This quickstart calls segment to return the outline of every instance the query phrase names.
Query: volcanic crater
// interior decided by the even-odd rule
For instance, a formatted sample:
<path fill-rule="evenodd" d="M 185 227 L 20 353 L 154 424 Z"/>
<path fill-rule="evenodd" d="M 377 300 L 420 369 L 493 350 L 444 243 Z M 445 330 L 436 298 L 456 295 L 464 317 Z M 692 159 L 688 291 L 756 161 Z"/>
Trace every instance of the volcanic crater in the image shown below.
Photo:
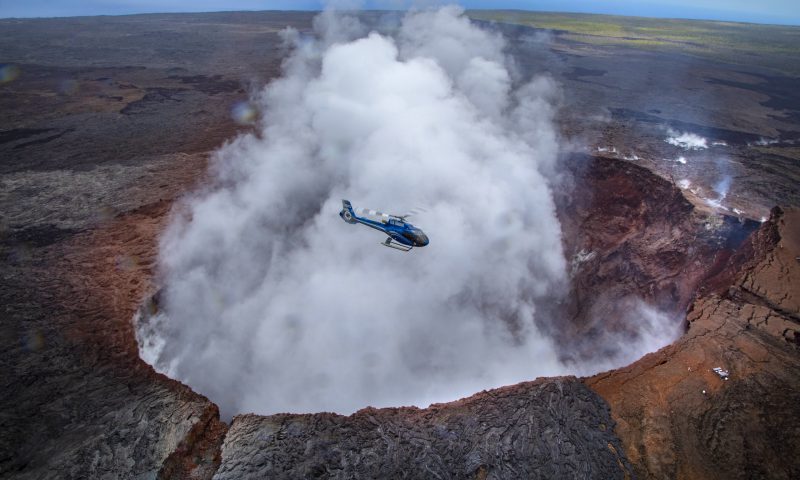
<path fill-rule="evenodd" d="M 117 66 L 81 67 L 78 77 L 113 78 L 139 92 L 117 111 L 116 96 L 102 95 L 83 117 L 26 119 L 25 111 L 53 101 L 69 111 L 76 99 L 42 96 L 35 82 L 4 85 L 6 103 L 17 101 L 18 117 L 6 119 L 3 174 L 3 205 L 10 205 L 33 189 L 42 202 L 23 201 L 3 218 L 2 334 L 4 351 L 0 475 L 4 478 L 517 478 L 521 477 L 642 478 L 800 478 L 800 352 L 800 212 L 796 207 L 773 208 L 764 223 L 718 212 L 687 196 L 664 174 L 623 159 L 580 153 L 565 154 L 560 165 L 566 187 L 555 192 L 568 263 L 572 265 L 567 301 L 548 306 L 555 321 L 540 325 L 563 347 L 566 361 L 597 357 L 598 339 L 610 333 L 624 339 L 635 331 L 628 298 L 641 299 L 670 315 L 681 329 L 675 342 L 622 368 L 584 378 L 543 378 L 424 408 L 365 408 L 350 416 L 330 414 L 237 415 L 229 424 L 221 421 L 217 405 L 180 383 L 156 372 L 139 358 L 132 317 L 158 311 L 155 278 L 158 237 L 169 220 L 173 202 L 205 181 L 209 149 L 246 128 L 228 119 L 228 105 L 246 98 L 231 86 L 236 65 L 190 66 L 191 74 L 177 76 L 165 66 L 140 70 Z M 116 28 L 140 32 L 151 20 L 185 33 L 184 21 L 263 27 L 225 30 L 237 40 L 268 41 L 275 47 L 267 60 L 252 53 L 228 62 L 260 66 L 259 76 L 276 76 L 280 55 L 277 28 L 289 22 L 307 31 L 312 16 L 303 14 L 197 15 L 118 19 Z M 136 118 L 127 128 L 163 129 L 164 118 L 170 118 L 171 138 L 156 145 L 145 135 L 130 138 L 124 148 L 99 141 L 86 147 L 82 140 L 108 128 L 109 115 Z M 0 21 L 0 29 L 33 36 L 52 23 L 75 29 L 70 20 Z M 94 198 L 73 200 L 78 207 L 60 209 L 46 187 L 52 181 L 66 199 L 76 188 L 93 192 Z M 43 78 L 62 78 L 52 58 L 39 58 L 30 68 Z M 147 104 L 162 87 L 188 89 L 182 96 Z M 14 148 L 38 135 L 47 141 L 24 146 L 35 151 L 25 158 Z M 56 137 L 49 133 L 53 123 L 81 126 Z M 731 375 L 723 380 L 712 368 L 724 367 Z M 193 71 L 215 75 L 200 81 Z M 62 153 L 48 155 L 55 144 Z"/>

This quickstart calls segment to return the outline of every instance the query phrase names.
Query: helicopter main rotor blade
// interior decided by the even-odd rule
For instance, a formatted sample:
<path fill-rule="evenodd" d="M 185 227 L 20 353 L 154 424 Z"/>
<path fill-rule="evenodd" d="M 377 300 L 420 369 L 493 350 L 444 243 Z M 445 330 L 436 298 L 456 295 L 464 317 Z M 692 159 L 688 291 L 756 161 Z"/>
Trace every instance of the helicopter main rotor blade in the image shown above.
<path fill-rule="evenodd" d="M 391 215 L 379 211 L 363 208 L 362 208 L 358 211 L 363 215 L 367 215 L 376 217 L 380 217 L 384 223 L 390 219 Z"/>
<path fill-rule="evenodd" d="M 415 207 L 399 217 L 399 218 L 404 219 L 411 216 L 418 215 L 416 214 L 427 212 L 427 210 L 421 207 Z"/>

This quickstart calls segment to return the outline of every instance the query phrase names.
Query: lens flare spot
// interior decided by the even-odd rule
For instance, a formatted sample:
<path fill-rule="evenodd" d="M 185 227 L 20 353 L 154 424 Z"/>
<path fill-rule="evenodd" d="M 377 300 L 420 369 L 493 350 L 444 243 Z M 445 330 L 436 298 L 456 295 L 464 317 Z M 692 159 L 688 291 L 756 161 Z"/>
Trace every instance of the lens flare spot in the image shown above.
<path fill-rule="evenodd" d="M 27 261 L 32 258 L 32 248 L 28 244 L 22 243 L 14 246 L 10 251 L 8 256 L 8 260 L 13 263 L 23 263 Z"/>
<path fill-rule="evenodd" d="M 137 268 L 140 262 L 137 256 L 133 255 L 119 255 L 116 259 L 116 266 L 118 270 L 123 271 L 131 271 Z"/>
<path fill-rule="evenodd" d="M 41 332 L 37 330 L 32 330 L 27 333 L 24 339 L 24 345 L 27 350 L 32 351 L 37 351 L 41 350 L 44 346 L 44 338 Z"/>
<path fill-rule="evenodd" d="M 97 209 L 95 217 L 98 222 L 107 222 L 113 220 L 117 213 L 112 207 L 107 206 L 103 206 Z"/>
<path fill-rule="evenodd" d="M 18 66 L 11 64 L 0 64 L 0 84 L 4 84 L 9 83 L 13 81 L 18 78 L 21 72 Z"/>
<path fill-rule="evenodd" d="M 231 117 L 238 125 L 251 125 L 256 121 L 258 113 L 256 108 L 249 102 L 237 102 L 231 109 Z"/>

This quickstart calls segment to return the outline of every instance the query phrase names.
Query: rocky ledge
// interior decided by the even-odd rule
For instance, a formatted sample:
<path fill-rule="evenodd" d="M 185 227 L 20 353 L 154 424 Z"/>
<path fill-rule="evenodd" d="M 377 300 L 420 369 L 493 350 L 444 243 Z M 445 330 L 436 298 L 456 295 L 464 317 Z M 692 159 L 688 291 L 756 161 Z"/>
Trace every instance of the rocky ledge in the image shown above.
<path fill-rule="evenodd" d="M 586 379 L 586 383 L 608 401 L 626 452 L 639 478 L 770 478 L 783 479 L 800 478 L 800 342 L 800 210 L 775 208 L 771 217 L 729 260 L 720 273 L 704 282 L 687 315 L 688 332 L 673 344 L 646 356 L 630 366 Z"/>
<path fill-rule="evenodd" d="M 410 408 L 364 409 L 348 417 L 332 414 L 256 416 L 235 416 L 222 448 L 222 463 L 214 479 L 277 478 L 567 478 L 627 478 L 630 474 L 630 467 L 614 434 L 612 421 L 604 401 L 574 377 L 539 380 L 484 392 L 456 402 L 433 405 L 426 409 Z"/>

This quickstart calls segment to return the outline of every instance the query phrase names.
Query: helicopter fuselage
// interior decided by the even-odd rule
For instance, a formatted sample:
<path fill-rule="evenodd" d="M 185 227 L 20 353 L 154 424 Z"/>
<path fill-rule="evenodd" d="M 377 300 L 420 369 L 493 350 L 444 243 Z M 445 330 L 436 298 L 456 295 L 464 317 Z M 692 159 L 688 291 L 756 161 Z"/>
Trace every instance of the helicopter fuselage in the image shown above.
<path fill-rule="evenodd" d="M 393 216 L 389 216 L 386 219 L 376 220 L 356 215 L 352 207 L 348 201 L 343 200 L 343 208 L 339 215 L 346 222 L 352 224 L 359 223 L 384 233 L 389 237 L 383 244 L 388 247 L 395 248 L 402 250 L 409 250 L 414 247 L 423 247 L 429 244 L 429 239 L 422 230 L 409 223 L 404 221 L 400 218 Z"/>

